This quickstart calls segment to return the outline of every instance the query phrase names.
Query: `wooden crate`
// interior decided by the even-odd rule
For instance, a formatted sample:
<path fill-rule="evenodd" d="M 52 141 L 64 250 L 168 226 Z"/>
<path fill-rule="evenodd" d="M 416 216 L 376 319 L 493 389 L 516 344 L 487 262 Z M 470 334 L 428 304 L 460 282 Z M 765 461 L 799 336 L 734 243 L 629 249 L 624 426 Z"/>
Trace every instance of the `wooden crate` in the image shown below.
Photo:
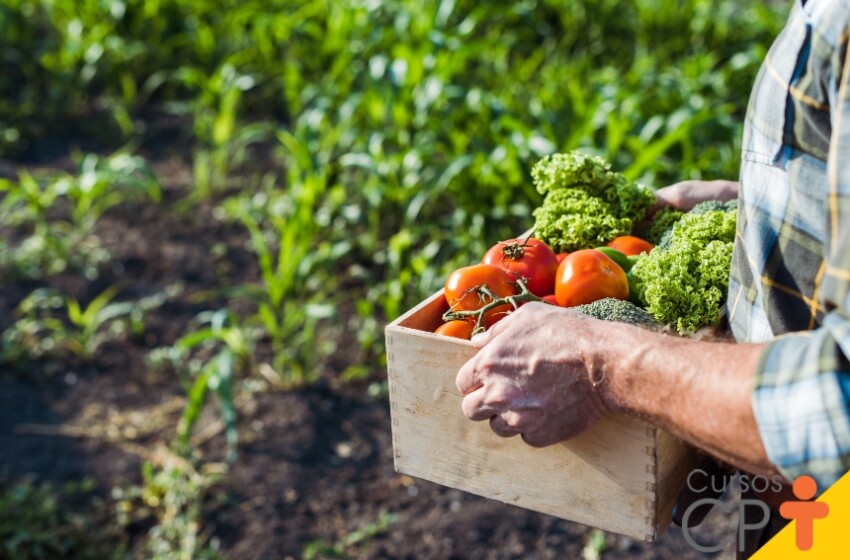
<path fill-rule="evenodd" d="M 471 422 L 462 414 L 455 378 L 458 369 L 477 352 L 470 342 L 433 334 L 448 306 L 440 291 L 386 327 L 389 388 L 395 468 L 398 472 L 500 501 L 647 541 L 654 541 L 668 525 L 674 501 L 699 457 L 694 449 L 648 422 L 620 415 L 610 415 L 580 437 L 542 449 L 528 446 L 518 437 L 500 438 L 491 431 L 488 422 Z"/>

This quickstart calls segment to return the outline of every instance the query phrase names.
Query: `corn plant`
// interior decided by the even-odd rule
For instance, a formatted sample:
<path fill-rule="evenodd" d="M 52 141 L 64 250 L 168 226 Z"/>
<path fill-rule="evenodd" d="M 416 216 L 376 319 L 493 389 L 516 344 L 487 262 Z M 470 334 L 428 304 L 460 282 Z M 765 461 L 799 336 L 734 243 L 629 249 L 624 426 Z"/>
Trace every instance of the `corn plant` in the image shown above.
<path fill-rule="evenodd" d="M 148 530 L 144 543 L 144 557 L 153 560 L 221 560 L 215 541 L 210 538 L 203 525 L 204 503 L 221 477 L 221 473 L 209 468 L 198 468 L 177 456 L 169 454 L 155 464 L 152 460 L 143 462 L 141 468 L 142 484 L 113 489 L 113 494 L 119 513 L 119 523 L 128 526 L 131 522 L 151 519 L 154 525 Z"/>
<path fill-rule="evenodd" d="M 321 558 L 337 558 L 344 559 L 349 558 L 348 551 L 353 548 L 358 547 L 361 553 L 368 551 L 369 541 L 374 537 L 386 531 L 397 520 L 397 514 L 382 512 L 377 520 L 351 532 L 334 543 L 328 543 L 322 540 L 311 541 L 304 546 L 302 553 L 302 560 L 315 560 Z"/>
<path fill-rule="evenodd" d="M 254 371 L 253 353 L 254 349 L 254 334 L 238 323 L 232 313 L 225 309 L 200 313 L 194 320 L 191 331 L 179 339 L 172 347 L 162 348 L 151 353 L 150 360 L 155 367 L 162 367 L 167 364 L 177 371 L 187 395 L 187 403 L 177 431 L 178 443 L 183 454 L 191 455 L 191 432 L 202 411 L 209 393 L 213 392 L 218 399 L 228 447 L 227 462 L 234 462 L 237 455 L 238 433 L 236 424 L 237 414 L 234 402 L 234 383 L 238 375 L 248 375 Z"/>
<path fill-rule="evenodd" d="M 209 75 L 199 68 L 187 67 L 179 69 L 172 79 L 181 85 L 195 89 L 198 93 L 192 107 L 196 144 L 193 163 L 194 179 L 193 199 L 202 199 L 225 188 L 232 169 L 245 161 L 247 147 L 264 139 L 270 133 L 270 127 L 262 123 L 239 126 L 239 111 L 244 93 L 256 85 L 257 77 L 238 72 L 236 64 L 248 57 L 234 55 Z"/>
<path fill-rule="evenodd" d="M 660 15 L 655 2 L 620 3 L 607 0 L 592 0 L 573 10 L 557 2 L 515 3 L 502 11 L 470 1 L 383 3 L 364 14 L 363 5 L 341 4 L 299 13 L 307 19 L 293 36 L 287 75 L 287 101 L 294 110 L 292 133 L 310 146 L 313 159 L 336 173 L 349 205 L 357 209 L 344 217 L 366 269 L 375 274 L 362 314 L 365 322 L 376 315 L 391 318 L 438 286 L 443 272 L 434 262 L 457 266 L 463 256 L 482 252 L 484 239 L 504 239 L 528 228 L 531 208 L 540 200 L 528 179 L 531 164 L 546 153 L 583 147 L 599 150 L 630 176 L 654 185 L 687 177 L 735 175 L 738 162 L 733 138 L 744 109 L 734 103 L 744 96 L 760 59 L 777 21 L 762 4 L 723 3 L 728 18 L 743 17 L 759 22 L 742 34 L 713 16 L 716 2 L 689 2 L 684 16 Z M 680 38 L 698 36 L 702 49 L 689 48 Z M 510 75 L 511 85 L 500 86 L 494 76 Z M 661 49 L 669 53 L 670 63 L 659 64 Z M 313 56 L 306 56 L 319 41 L 323 47 Z M 342 71 L 359 64 L 362 72 Z M 681 30 L 683 20 L 695 33 Z"/>
<path fill-rule="evenodd" d="M 606 536 L 604 531 L 597 529 L 593 529 L 587 537 L 583 548 L 581 552 L 582 560 L 600 560 L 606 548 Z"/>
<path fill-rule="evenodd" d="M 106 158 L 91 154 L 84 155 L 81 160 L 79 173 L 76 177 L 64 176 L 56 183 L 60 195 L 65 195 L 71 203 L 70 222 L 80 234 L 90 232 L 99 218 L 109 209 L 123 202 L 137 202 L 146 198 L 156 202 L 161 201 L 161 186 L 144 158 L 123 152 L 117 152 Z"/>
<path fill-rule="evenodd" d="M 82 305 L 77 299 L 48 288 L 36 289 L 20 302 L 15 311 L 17 318 L 14 324 L 0 335 L 0 362 L 10 364 L 52 357 L 61 358 L 71 354 L 86 363 L 91 362 L 100 346 L 105 343 L 128 335 L 141 336 L 144 331 L 144 314 L 165 302 L 167 297 L 164 292 L 135 301 L 112 301 L 119 291 L 119 286 L 112 286 L 102 292 L 86 305 Z"/>
<path fill-rule="evenodd" d="M 15 245 L 3 243 L 0 247 L 0 269 L 27 278 L 37 278 L 42 276 L 55 274 L 64 270 L 70 257 L 72 241 L 67 228 L 53 224 L 48 217 L 48 212 L 55 204 L 60 195 L 60 190 L 55 182 L 40 184 L 27 170 L 20 170 L 18 182 L 0 178 L 0 192 L 5 193 L 0 208 L 0 219 L 7 227 L 29 229 L 29 235 Z M 103 259 L 97 251 L 82 252 L 87 265 L 97 266 Z"/>
<path fill-rule="evenodd" d="M 117 560 L 127 557 L 126 539 L 109 520 L 110 507 L 94 495 L 95 482 L 90 479 L 68 482 L 62 485 L 39 481 L 30 475 L 13 481 L 6 472 L 0 472 L 0 557 L 19 560 L 37 560 L 51 558 L 73 558 L 81 560 Z"/>
<path fill-rule="evenodd" d="M 280 138 L 291 155 L 288 188 L 282 192 L 272 186 L 251 197 L 238 197 L 226 201 L 224 208 L 229 218 L 242 224 L 250 234 L 251 248 L 257 258 L 262 281 L 259 285 L 240 286 L 231 293 L 247 297 L 256 304 L 256 312 L 250 320 L 264 329 L 273 353 L 272 367 L 283 384 L 299 384 L 313 380 L 318 376 L 317 365 L 328 350 L 328 340 L 322 338 L 318 325 L 335 314 L 333 303 L 336 279 L 319 265 L 333 259 L 335 245 L 328 243 L 317 245 L 320 230 L 315 218 L 327 186 L 326 171 L 313 168 L 302 169 L 301 164 L 310 165 L 312 159 L 307 148 L 290 135 L 282 132 Z"/>
<path fill-rule="evenodd" d="M 17 244 L 0 246 L 0 268 L 8 273 L 34 279 L 57 274 L 69 267 L 82 271 L 90 280 L 97 276 L 99 266 L 108 260 L 108 254 L 93 233 L 94 225 L 106 211 L 120 203 L 148 198 L 156 202 L 160 200 L 161 190 L 158 182 L 146 162 L 141 157 L 119 152 L 107 158 L 90 154 L 82 157 L 79 173 L 74 176 L 62 173 L 48 175 L 40 180 L 25 170 L 20 170 L 17 182 L 0 178 L 0 192 L 5 194 L 0 206 L 0 222 L 23 232 L 24 239 Z"/>

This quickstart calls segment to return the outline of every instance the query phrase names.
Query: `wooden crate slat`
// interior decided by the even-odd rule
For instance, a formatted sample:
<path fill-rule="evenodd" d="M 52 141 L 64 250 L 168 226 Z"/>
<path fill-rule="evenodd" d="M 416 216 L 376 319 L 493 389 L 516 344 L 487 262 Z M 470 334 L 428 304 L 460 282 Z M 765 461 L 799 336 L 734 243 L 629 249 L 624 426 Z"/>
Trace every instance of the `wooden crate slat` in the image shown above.
<path fill-rule="evenodd" d="M 643 421 L 620 415 L 611 415 L 577 438 L 541 449 L 530 447 L 519 438 L 500 438 L 491 431 L 487 422 L 471 422 L 463 416 L 455 383 L 455 372 L 477 351 L 470 342 L 432 334 L 447 306 L 440 292 L 422 302 L 387 327 L 387 353 L 395 467 L 399 472 L 504 502 L 644 540 L 654 540 L 667 525 L 673 501 L 692 466 L 695 452 L 677 439 Z"/>

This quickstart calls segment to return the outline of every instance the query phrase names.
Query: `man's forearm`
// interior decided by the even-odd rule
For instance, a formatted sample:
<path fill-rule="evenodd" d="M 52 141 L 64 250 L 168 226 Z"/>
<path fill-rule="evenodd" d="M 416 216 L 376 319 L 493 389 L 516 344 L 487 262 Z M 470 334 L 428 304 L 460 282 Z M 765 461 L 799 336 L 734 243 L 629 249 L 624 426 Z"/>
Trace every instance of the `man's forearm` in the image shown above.
<path fill-rule="evenodd" d="M 603 370 L 605 399 L 613 410 L 646 418 L 724 461 L 754 474 L 771 475 L 777 473 L 765 453 L 751 404 L 752 381 L 763 345 L 702 342 L 657 334 L 624 325 L 610 331 L 612 337 L 599 364 Z"/>
<path fill-rule="evenodd" d="M 631 325 L 596 320 L 568 309 L 530 302 L 472 341 L 481 350 L 458 371 L 457 382 L 465 415 L 472 420 L 490 420 L 492 430 L 503 437 L 520 434 L 526 442 L 539 447 L 574 437 L 610 411 L 641 416 L 731 464 L 755 474 L 771 475 L 775 472 L 765 452 L 751 404 L 755 371 L 763 346 L 704 342 L 651 332 Z"/>

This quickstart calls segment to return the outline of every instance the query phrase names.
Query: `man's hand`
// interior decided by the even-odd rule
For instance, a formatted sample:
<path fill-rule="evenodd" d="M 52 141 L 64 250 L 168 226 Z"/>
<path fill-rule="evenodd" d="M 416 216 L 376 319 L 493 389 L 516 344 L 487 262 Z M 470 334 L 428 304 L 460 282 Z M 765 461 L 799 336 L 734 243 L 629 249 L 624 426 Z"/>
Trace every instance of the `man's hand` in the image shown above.
<path fill-rule="evenodd" d="M 567 309 L 540 303 L 528 303 L 473 340 L 481 350 L 457 372 L 457 386 L 463 397 L 462 410 L 470 420 L 489 420 L 494 433 L 506 437 L 520 434 L 527 443 L 536 446 L 549 445 L 581 434 L 609 412 L 624 413 L 646 419 L 730 464 L 749 472 L 770 476 L 776 472 L 768 459 L 757 428 L 750 400 L 756 363 L 765 346 L 698 341 L 653 332 L 630 325 L 597 320 Z"/>
<path fill-rule="evenodd" d="M 688 211 L 701 202 L 709 200 L 716 200 L 727 201 L 738 197 L 739 183 L 725 180 L 709 181 L 687 180 L 656 190 L 656 202 L 650 210 L 650 215 L 667 206 L 684 211 Z"/>
<path fill-rule="evenodd" d="M 490 420 L 491 429 L 500 436 L 508 437 L 520 434 L 529 445 L 545 446 L 570 438 L 586 430 L 610 411 L 601 396 L 601 389 L 605 382 L 605 374 L 597 355 L 605 337 L 598 329 L 599 322 L 575 312 L 542 303 L 528 303 L 473 340 L 481 349 L 457 374 L 457 387 L 464 397 L 462 407 L 466 416 L 472 420 Z"/>

